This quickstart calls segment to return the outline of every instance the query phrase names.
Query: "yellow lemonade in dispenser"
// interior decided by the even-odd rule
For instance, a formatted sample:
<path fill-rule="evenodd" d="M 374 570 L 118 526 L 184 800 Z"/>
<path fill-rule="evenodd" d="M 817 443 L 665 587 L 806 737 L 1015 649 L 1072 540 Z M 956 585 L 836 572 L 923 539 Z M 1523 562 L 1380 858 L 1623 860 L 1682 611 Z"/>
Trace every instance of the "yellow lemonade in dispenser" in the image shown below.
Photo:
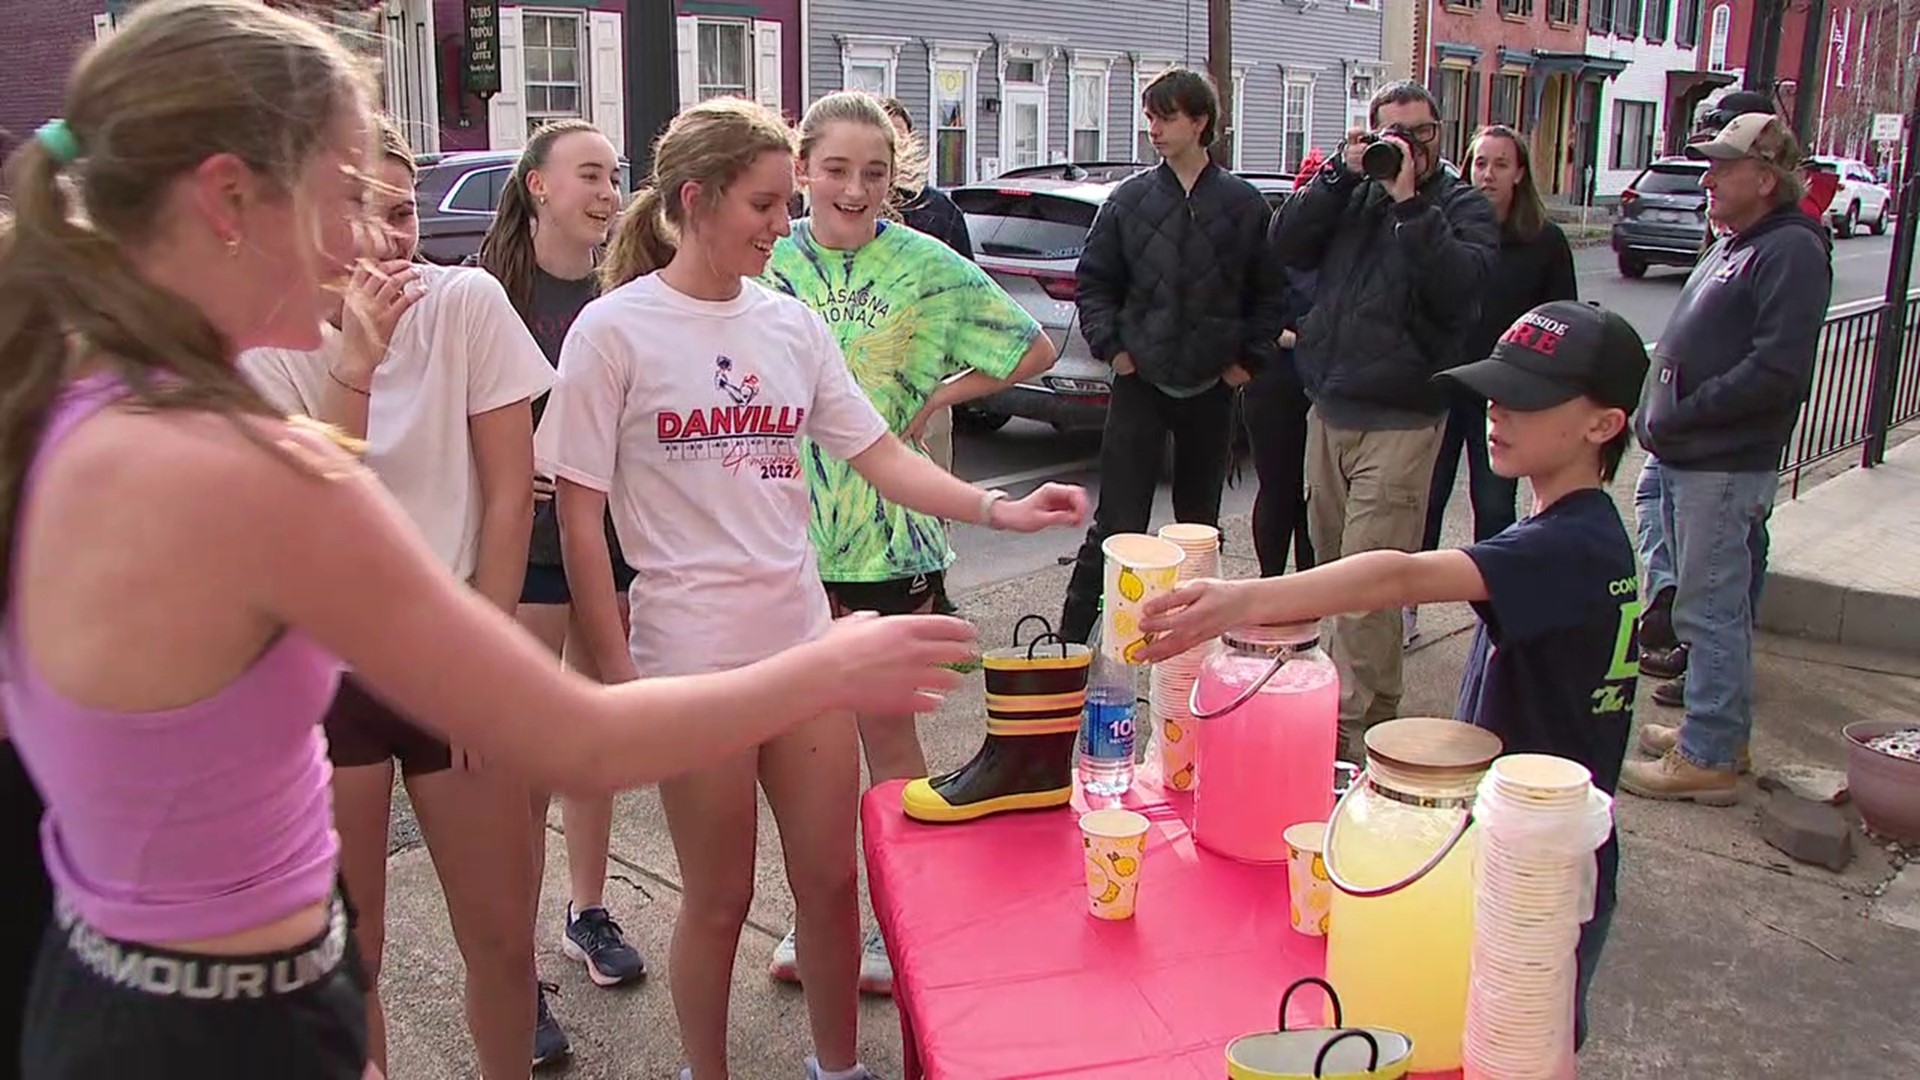
<path fill-rule="evenodd" d="M 1471 796 L 1501 745 L 1492 733 L 1450 720 L 1408 719 L 1379 724 L 1367 736 L 1367 770 L 1335 811 L 1327 838 L 1326 861 L 1333 883 L 1326 975 L 1340 996 L 1349 1026 L 1392 1028 L 1413 1039 L 1412 1074 L 1440 1072 L 1461 1068 L 1474 922 L 1474 852 L 1478 837 L 1470 819 Z"/>

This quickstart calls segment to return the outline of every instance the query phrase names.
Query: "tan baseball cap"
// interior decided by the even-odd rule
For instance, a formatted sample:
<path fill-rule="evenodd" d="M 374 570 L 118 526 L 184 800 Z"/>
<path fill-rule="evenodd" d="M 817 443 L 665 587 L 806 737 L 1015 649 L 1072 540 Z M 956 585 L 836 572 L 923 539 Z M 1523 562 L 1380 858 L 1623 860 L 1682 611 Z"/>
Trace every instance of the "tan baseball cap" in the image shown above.
<path fill-rule="evenodd" d="M 1798 167 L 1802 156 L 1796 139 L 1786 124 L 1778 115 L 1769 113 L 1746 113 L 1736 117 L 1711 138 L 1687 145 L 1684 151 L 1689 158 L 1724 161 L 1752 158 L 1791 172 Z"/>

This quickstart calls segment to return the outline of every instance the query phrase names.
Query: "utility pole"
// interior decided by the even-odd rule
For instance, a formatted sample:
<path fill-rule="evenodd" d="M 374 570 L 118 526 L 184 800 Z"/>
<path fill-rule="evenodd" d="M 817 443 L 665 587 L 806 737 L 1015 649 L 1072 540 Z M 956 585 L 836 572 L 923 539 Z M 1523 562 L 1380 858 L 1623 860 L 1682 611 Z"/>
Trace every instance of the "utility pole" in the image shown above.
<path fill-rule="evenodd" d="M 1774 96 L 1774 81 L 1782 28 L 1785 0 L 1755 0 L 1747 50 L 1745 89 L 1767 95 L 1771 100 Z"/>
<path fill-rule="evenodd" d="M 1808 0 L 1805 19 L 1793 121 L 1793 126 L 1798 140 L 1807 153 L 1812 153 L 1816 134 L 1816 102 L 1824 99 L 1824 94 L 1817 97 L 1814 89 L 1817 84 L 1824 89 L 1827 74 L 1821 61 L 1830 46 L 1830 36 L 1825 32 L 1826 0 Z"/>
<path fill-rule="evenodd" d="M 1920 212 L 1920 184 L 1911 173 L 1904 171 L 1900 179 L 1899 206 L 1884 302 L 1881 312 L 1869 392 L 1870 412 L 1868 439 L 1862 453 L 1862 467 L 1870 468 L 1883 463 L 1892 414 L 1899 363 L 1907 330 L 1907 297 L 1915 250 L 1915 215 Z M 1906 120 L 1904 161 L 1920 159 L 1920 81 L 1916 81 Z M 1904 77 L 1906 65 L 1903 60 L 1898 70 Z"/>
<path fill-rule="evenodd" d="M 1230 169 L 1234 160 L 1233 147 L 1239 136 L 1234 124 L 1234 94 L 1231 0 L 1208 0 L 1208 47 L 1209 71 L 1217 91 L 1221 111 L 1218 136 L 1210 150 L 1214 164 Z"/>
<path fill-rule="evenodd" d="M 651 174 L 653 145 L 681 107 L 677 66 L 677 25 L 673 0 L 629 0 L 625 26 L 626 148 L 635 189 Z"/>

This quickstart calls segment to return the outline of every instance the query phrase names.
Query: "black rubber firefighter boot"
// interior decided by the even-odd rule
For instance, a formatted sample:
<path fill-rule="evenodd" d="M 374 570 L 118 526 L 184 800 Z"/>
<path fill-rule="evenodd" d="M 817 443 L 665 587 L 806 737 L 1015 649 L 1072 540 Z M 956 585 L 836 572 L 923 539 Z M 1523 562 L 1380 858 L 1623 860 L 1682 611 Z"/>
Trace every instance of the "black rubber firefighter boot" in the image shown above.
<path fill-rule="evenodd" d="M 1085 702 L 1092 653 L 1087 645 L 1039 644 L 987 651 L 983 658 L 988 716 L 986 740 L 973 759 L 957 770 L 938 777 L 912 780 L 903 791 L 903 808 L 911 819 L 935 823 L 958 823 L 1008 811 L 1045 809 L 1069 804 L 1073 789 L 1073 753 Z"/>

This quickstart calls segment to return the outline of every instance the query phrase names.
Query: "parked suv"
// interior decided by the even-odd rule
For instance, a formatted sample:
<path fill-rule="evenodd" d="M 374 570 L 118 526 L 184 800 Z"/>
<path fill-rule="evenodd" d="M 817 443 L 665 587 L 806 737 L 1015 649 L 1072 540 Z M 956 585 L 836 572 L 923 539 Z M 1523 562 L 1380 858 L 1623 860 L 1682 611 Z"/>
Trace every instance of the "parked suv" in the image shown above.
<path fill-rule="evenodd" d="M 1819 167 L 1838 173 L 1840 184 L 1827 208 L 1827 220 L 1838 238 L 1850 238 L 1864 222 L 1874 235 L 1884 235 L 1894 211 L 1889 190 L 1864 163 L 1851 159 L 1817 156 L 1812 159 Z"/>
<path fill-rule="evenodd" d="M 1060 355 L 1053 367 L 1039 376 L 955 410 L 957 424 L 976 431 L 995 431 L 1014 416 L 1038 420 L 1063 431 L 1101 429 L 1111 392 L 1111 368 L 1093 357 L 1079 327 L 1075 298 L 1077 267 L 1095 214 L 1115 184 L 1149 167 L 1135 163 L 1058 163 L 1015 169 L 994 180 L 952 189 L 949 194 L 965 215 L 976 260 L 1004 290 L 1039 322 Z M 1293 192 L 1293 177 L 1281 173 L 1241 172 L 1277 209 Z"/>
<path fill-rule="evenodd" d="M 480 151 L 417 155 L 416 185 L 422 256 L 432 263 L 455 266 L 478 251 L 496 213 L 504 185 L 521 152 L 513 151 Z M 628 162 L 620 161 L 619 189 L 623 200 L 630 191 Z"/>
<path fill-rule="evenodd" d="M 1660 158 L 1644 169 L 1620 195 L 1620 215 L 1611 232 L 1611 245 L 1616 254 L 1619 272 L 1627 278 L 1642 278 L 1652 265 L 1692 268 L 1698 260 L 1710 236 L 1706 210 L 1707 196 L 1702 183 L 1707 164 L 1680 157 Z"/>

